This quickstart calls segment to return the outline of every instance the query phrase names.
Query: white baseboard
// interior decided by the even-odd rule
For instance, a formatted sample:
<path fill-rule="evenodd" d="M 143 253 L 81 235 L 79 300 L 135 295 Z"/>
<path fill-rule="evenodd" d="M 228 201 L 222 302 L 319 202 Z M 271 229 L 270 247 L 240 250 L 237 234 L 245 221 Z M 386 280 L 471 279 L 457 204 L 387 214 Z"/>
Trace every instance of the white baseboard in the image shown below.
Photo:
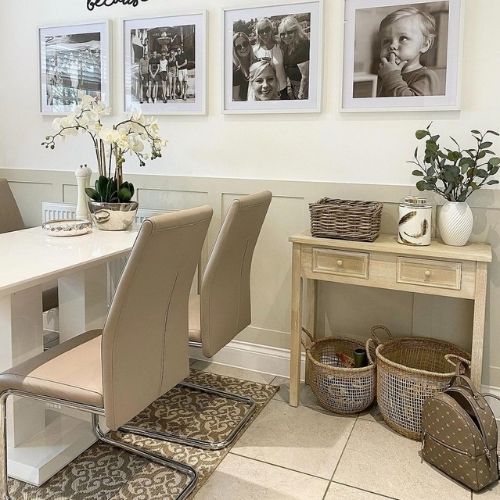
<path fill-rule="evenodd" d="M 274 375 L 288 378 L 289 374 L 290 354 L 288 349 L 265 346 L 255 344 L 241 341 L 233 340 L 212 358 L 206 358 L 199 347 L 190 347 L 190 358 L 212 362 L 259 372 L 268 373 Z M 301 363 L 301 373 L 304 373 L 305 356 L 302 352 Z"/>

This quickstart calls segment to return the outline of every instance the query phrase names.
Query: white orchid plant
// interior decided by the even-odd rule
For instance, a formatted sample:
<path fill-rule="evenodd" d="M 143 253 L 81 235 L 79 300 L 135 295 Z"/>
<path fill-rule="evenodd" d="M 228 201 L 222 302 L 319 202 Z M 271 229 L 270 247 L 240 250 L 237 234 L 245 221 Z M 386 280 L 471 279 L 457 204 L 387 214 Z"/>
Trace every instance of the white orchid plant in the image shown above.
<path fill-rule="evenodd" d="M 122 167 L 127 153 L 134 155 L 139 159 L 140 165 L 144 166 L 147 159 L 153 160 L 162 156 L 161 152 L 166 143 L 159 135 L 159 129 L 156 119 L 151 117 L 145 117 L 139 112 L 134 112 L 129 118 L 109 127 L 103 125 L 100 119 L 110 114 L 110 109 L 104 106 L 102 102 L 85 94 L 73 112 L 64 117 L 55 119 L 53 123 L 56 134 L 46 136 L 45 140 L 42 145 L 50 149 L 55 149 L 56 139 L 88 132 L 93 142 L 97 160 L 99 178 L 95 181 L 95 188 L 86 188 L 86 194 L 95 201 L 104 202 L 129 202 L 134 194 L 134 187 L 132 183 L 123 181 Z M 149 143 L 150 153 L 145 152 L 145 143 Z M 113 157 L 115 161 L 114 173 L 112 175 L 112 167 Z"/>

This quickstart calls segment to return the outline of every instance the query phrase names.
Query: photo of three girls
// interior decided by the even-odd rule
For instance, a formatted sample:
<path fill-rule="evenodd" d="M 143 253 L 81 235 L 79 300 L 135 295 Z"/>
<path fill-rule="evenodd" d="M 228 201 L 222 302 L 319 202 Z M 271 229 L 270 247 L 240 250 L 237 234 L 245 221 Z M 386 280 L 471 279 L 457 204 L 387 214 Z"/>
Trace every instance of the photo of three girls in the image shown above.
<path fill-rule="evenodd" d="M 308 100 L 309 89 L 310 32 L 310 13 L 289 15 L 264 17 L 247 21 L 239 20 L 233 23 L 233 76 L 232 81 L 233 89 L 232 100 L 237 101 L 303 100 Z"/>

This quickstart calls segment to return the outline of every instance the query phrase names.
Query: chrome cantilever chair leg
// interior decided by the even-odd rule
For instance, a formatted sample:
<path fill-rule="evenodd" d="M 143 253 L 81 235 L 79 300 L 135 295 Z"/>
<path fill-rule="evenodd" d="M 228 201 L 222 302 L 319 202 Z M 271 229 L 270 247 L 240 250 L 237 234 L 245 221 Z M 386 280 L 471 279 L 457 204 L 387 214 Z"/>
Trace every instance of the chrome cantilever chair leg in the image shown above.
<path fill-rule="evenodd" d="M 9 392 L 0 393 L 0 492 L 1 500 L 11 500 L 8 491 L 7 462 L 7 441 L 6 434 L 7 430 L 6 411 L 6 402 Z"/>
<path fill-rule="evenodd" d="M 102 408 L 95 407 L 44 396 L 34 395 L 20 391 L 8 390 L 0 394 L 0 500 L 11 500 L 8 490 L 7 461 L 6 416 L 6 403 L 8 396 L 13 395 L 28 397 L 46 402 L 53 402 L 68 407 L 92 413 L 92 427 L 98 439 L 103 442 L 140 456 L 161 465 L 175 470 L 186 475 L 190 481 L 187 484 L 176 498 L 176 500 L 185 500 L 193 491 L 197 483 L 198 475 L 196 471 L 188 465 L 159 455 L 128 443 L 123 442 L 113 439 L 104 433 L 99 425 L 99 415 L 103 416 L 104 412 Z"/>
<path fill-rule="evenodd" d="M 183 382 L 178 385 L 203 392 L 246 404 L 249 407 L 242 419 L 226 438 L 220 441 L 212 441 L 180 436 L 166 431 L 157 431 L 130 425 L 124 425 L 118 430 L 157 439 L 190 446 L 207 450 L 219 450 L 227 447 L 233 442 L 239 432 L 256 410 L 256 404 L 253 399 L 214 388 L 188 382 Z"/>

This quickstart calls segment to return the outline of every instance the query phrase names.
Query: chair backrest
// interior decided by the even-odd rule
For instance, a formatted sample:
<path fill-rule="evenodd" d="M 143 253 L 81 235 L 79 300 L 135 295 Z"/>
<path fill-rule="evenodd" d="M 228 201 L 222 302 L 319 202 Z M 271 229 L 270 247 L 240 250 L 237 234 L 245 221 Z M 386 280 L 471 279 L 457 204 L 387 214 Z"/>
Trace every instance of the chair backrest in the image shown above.
<path fill-rule="evenodd" d="M 188 346 L 188 303 L 191 284 L 212 214 L 212 208 L 205 206 L 152 217 L 144 221 L 118 286 L 103 330 L 102 352 L 104 404 L 106 416 L 106 425 L 114 430 L 128 421 L 155 400 L 189 375 Z"/>
<path fill-rule="evenodd" d="M 254 249 L 272 197 L 271 191 L 264 191 L 260 193 L 242 197 L 233 202 L 224 221 L 208 263 L 202 281 L 200 297 L 200 325 L 202 349 L 205 356 L 211 357 L 229 342 L 251 322 L 250 272 Z"/>
<path fill-rule="evenodd" d="M 25 228 L 23 220 L 20 212 L 7 180 L 3 178 L 0 178 L 0 233 L 4 233 L 23 229 Z"/>

